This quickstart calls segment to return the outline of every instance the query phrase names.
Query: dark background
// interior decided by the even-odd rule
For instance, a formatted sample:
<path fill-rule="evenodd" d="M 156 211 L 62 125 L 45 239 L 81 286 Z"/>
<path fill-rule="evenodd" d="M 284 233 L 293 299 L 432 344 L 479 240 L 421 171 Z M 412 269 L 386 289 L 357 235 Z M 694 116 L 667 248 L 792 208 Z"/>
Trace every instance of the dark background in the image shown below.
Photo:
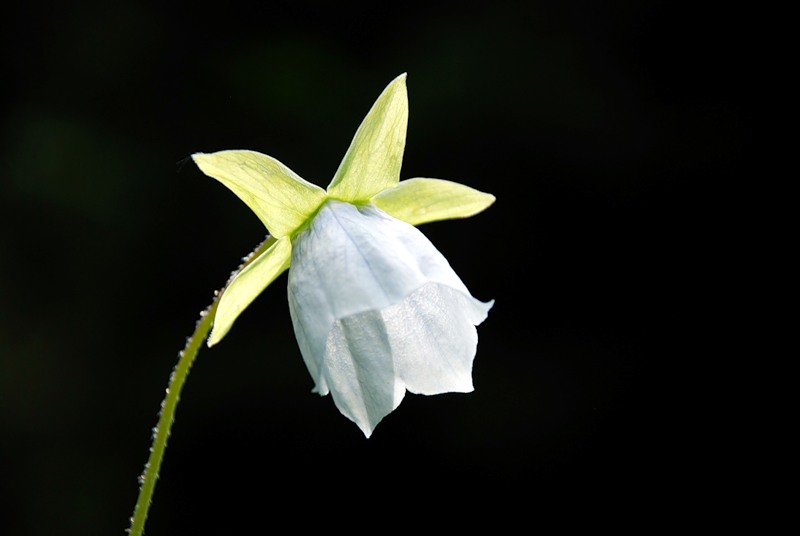
<path fill-rule="evenodd" d="M 266 233 L 255 216 L 219 183 L 202 175 L 186 158 L 192 153 L 245 147 L 272 155 L 312 182 L 327 185 L 363 116 L 389 81 L 406 71 L 411 111 L 402 177 L 425 176 L 454 180 L 497 195 L 496 205 L 472 219 L 422 226 L 478 299 L 497 301 L 480 332 L 472 395 L 408 396 L 367 441 L 327 398 L 316 397 L 293 336 L 283 275 L 250 307 L 220 346 L 201 351 L 185 388 L 148 523 L 148 534 L 227 534 L 307 528 L 316 531 L 390 526 L 410 530 L 441 525 L 456 530 L 489 521 L 494 529 L 534 526 L 557 511 L 562 522 L 608 520 L 659 527 L 705 510 L 717 458 L 708 445 L 715 427 L 697 385 L 710 350 L 702 340 L 715 282 L 705 262 L 713 248 L 713 190 L 743 172 L 748 139 L 741 83 L 752 54 L 740 14 L 707 4 L 644 2 L 347 3 L 225 2 L 220 4 L 115 2 L 40 4 L 12 1 L 4 9 L 0 197 L 0 535 L 123 534 L 134 504 L 160 401 L 179 350 L 214 291 Z"/>

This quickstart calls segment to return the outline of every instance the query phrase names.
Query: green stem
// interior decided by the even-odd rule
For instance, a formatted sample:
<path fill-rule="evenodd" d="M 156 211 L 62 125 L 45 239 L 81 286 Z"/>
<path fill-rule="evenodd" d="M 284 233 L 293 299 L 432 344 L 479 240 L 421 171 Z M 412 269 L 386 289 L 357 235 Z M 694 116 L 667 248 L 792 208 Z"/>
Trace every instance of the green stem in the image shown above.
<path fill-rule="evenodd" d="M 216 292 L 213 300 L 207 309 L 203 311 L 193 333 L 187 340 L 186 347 L 179 353 L 179 360 L 170 378 L 165 397 L 162 403 L 158 423 L 153 432 L 153 440 L 148 461 L 142 474 L 139 479 L 141 486 L 128 532 L 132 536 L 141 536 L 144 532 L 144 527 L 170 432 L 174 419 L 175 411 L 180 398 L 180 393 L 196 356 L 202 344 L 206 339 L 211 328 L 219 300 L 230 281 L 254 259 L 275 242 L 274 238 L 268 236 L 252 253 L 245 258 L 237 270 L 233 272 L 223 289 Z"/>

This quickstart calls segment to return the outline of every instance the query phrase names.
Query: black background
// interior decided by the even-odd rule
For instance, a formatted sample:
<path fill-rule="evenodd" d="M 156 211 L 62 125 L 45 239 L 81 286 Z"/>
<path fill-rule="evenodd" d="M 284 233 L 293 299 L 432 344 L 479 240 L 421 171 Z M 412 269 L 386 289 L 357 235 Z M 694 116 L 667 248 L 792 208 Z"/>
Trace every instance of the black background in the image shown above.
<path fill-rule="evenodd" d="M 11 1 L 1 24 L 4 56 L 0 197 L 0 531 L 5 536 L 41 534 L 123 534 L 134 504 L 160 401 L 179 350 L 213 293 L 266 232 L 254 215 L 219 183 L 202 175 L 186 158 L 192 153 L 244 147 L 274 156 L 308 180 L 326 186 L 362 118 L 389 80 L 407 71 L 411 118 L 401 178 L 425 176 L 454 180 L 497 195 L 495 206 L 471 219 L 422 226 L 478 299 L 497 301 L 480 332 L 472 395 L 408 396 L 368 440 L 327 399 L 316 396 L 293 337 L 283 274 L 246 312 L 220 346 L 201 351 L 183 394 L 148 524 L 148 534 L 226 534 L 308 528 L 312 531 L 434 527 L 534 527 L 544 518 L 649 526 L 680 525 L 686 514 L 703 512 L 715 475 L 714 426 L 698 378 L 711 354 L 703 338 L 716 283 L 706 260 L 713 249 L 713 190 L 744 172 L 748 136 L 741 84 L 752 53 L 738 13 L 707 4 L 648 2 L 341 3 L 233 2 L 218 4 L 119 2 L 40 4 Z"/>

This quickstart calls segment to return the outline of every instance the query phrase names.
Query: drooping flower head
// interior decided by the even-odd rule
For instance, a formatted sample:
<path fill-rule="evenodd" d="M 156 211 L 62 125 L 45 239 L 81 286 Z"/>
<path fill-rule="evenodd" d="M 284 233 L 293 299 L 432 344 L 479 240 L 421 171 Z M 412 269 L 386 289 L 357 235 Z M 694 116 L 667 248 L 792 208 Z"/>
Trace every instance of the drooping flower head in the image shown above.
<path fill-rule="evenodd" d="M 494 196 L 450 181 L 426 178 L 399 179 L 406 134 L 408 105 L 404 73 L 389 84 L 364 119 L 327 190 L 306 181 L 275 159 L 257 152 L 238 150 L 192 155 L 202 172 L 222 182 L 253 210 L 271 234 L 269 245 L 229 283 L 220 299 L 208 345 L 214 345 L 226 335 L 239 315 L 279 274 L 288 269 L 288 299 L 294 330 L 303 359 L 320 395 L 331 394 L 338 409 L 369 437 L 380 420 L 400 405 L 406 390 L 420 394 L 472 391 L 472 363 L 477 350 L 477 326 L 485 319 L 494 301 L 484 303 L 473 297 L 444 257 L 415 226 L 428 222 L 473 216 L 494 203 Z"/>

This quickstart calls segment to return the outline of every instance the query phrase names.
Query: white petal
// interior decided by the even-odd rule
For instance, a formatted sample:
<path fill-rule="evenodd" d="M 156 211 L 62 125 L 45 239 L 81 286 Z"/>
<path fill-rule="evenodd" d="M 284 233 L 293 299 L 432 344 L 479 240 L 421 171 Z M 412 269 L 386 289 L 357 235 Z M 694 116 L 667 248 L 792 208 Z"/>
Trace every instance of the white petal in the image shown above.
<path fill-rule="evenodd" d="M 337 407 L 369 436 L 377 423 L 400 403 L 406 388 L 416 393 L 433 394 L 451 391 L 472 391 L 471 369 L 478 339 L 474 326 L 482 322 L 491 306 L 474 299 L 446 260 L 421 232 L 369 205 L 359 208 L 347 203 L 331 200 L 322 207 L 309 228 L 294 239 L 288 285 L 290 312 L 302 355 L 315 384 L 315 391 L 323 395 L 331 392 Z"/>
<path fill-rule="evenodd" d="M 395 361 L 396 374 L 401 378 L 408 390 L 414 393 L 429 395 L 451 392 L 471 392 L 473 388 L 471 371 L 478 340 L 476 327 L 486 318 L 494 302 L 484 303 L 451 288 L 435 283 L 430 283 L 413 292 L 399 304 L 382 311 Z"/>
<path fill-rule="evenodd" d="M 380 312 L 368 311 L 336 321 L 328 337 L 321 373 L 331 387 L 331 393 L 336 405 L 342 413 L 356 423 L 368 438 L 381 419 L 397 407 L 405 394 L 405 387 L 396 374 L 390 342 Z"/>
<path fill-rule="evenodd" d="M 471 371 L 477 345 L 477 335 L 475 327 L 485 319 L 493 302 L 485 304 L 452 288 L 436 283 L 428 283 L 413 292 L 399 303 L 381 311 L 368 311 L 337 320 L 329 334 L 321 367 L 321 375 L 325 378 L 337 406 L 343 414 L 355 422 L 368 438 L 380 420 L 400 405 L 406 389 L 414 393 L 430 395 L 448 392 L 469 392 L 473 390 Z"/>

